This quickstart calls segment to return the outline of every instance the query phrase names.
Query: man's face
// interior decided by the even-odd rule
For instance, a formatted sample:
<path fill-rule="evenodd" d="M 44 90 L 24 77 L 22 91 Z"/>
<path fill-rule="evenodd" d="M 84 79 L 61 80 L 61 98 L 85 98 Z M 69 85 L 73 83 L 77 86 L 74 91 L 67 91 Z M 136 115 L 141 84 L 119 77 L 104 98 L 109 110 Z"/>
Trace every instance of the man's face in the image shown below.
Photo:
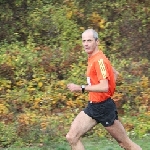
<path fill-rule="evenodd" d="M 98 46 L 98 40 L 97 42 L 93 36 L 93 33 L 91 32 L 86 32 L 82 34 L 82 44 L 84 49 L 86 53 L 91 54 L 95 51 L 97 46 Z"/>

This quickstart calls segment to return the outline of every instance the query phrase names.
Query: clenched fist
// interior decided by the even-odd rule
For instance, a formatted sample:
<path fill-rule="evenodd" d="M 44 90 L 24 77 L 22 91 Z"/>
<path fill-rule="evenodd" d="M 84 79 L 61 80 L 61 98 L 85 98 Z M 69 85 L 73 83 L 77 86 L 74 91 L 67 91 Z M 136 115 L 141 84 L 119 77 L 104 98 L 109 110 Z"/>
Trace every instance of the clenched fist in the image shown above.
<path fill-rule="evenodd" d="M 81 86 L 73 83 L 69 83 L 68 85 L 67 83 L 67 88 L 72 92 L 79 92 L 80 91 L 81 93 L 82 89 Z"/>

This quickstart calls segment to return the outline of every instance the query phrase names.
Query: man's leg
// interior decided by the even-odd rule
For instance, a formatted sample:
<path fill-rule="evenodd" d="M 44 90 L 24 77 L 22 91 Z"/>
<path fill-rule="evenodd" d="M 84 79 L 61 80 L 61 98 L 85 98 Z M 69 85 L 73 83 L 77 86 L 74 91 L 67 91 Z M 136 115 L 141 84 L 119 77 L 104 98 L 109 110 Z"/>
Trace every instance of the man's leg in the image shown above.
<path fill-rule="evenodd" d="M 115 120 L 113 125 L 109 126 L 110 127 L 105 127 L 105 128 L 111 135 L 119 144 L 120 146 L 126 150 L 142 150 L 142 148 L 131 140 L 127 135 L 125 130 L 123 126 L 119 120 Z"/>
<path fill-rule="evenodd" d="M 84 147 L 81 141 L 80 142 L 80 137 L 84 134 L 94 126 L 98 123 L 97 122 L 86 114 L 85 115 L 84 111 L 81 111 L 77 116 L 72 123 L 71 127 L 69 131 L 66 136 L 66 137 L 68 141 L 71 146 L 72 150 L 84 150 Z"/>

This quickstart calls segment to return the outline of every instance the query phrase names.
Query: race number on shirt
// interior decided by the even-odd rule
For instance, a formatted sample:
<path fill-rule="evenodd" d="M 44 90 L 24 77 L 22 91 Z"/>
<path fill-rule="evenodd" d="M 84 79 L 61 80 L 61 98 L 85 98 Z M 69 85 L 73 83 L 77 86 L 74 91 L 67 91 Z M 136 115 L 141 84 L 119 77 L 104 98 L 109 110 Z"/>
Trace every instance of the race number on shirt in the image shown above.
<path fill-rule="evenodd" d="M 91 77 L 87 77 L 87 84 L 90 85 L 91 85 L 90 78 Z"/>

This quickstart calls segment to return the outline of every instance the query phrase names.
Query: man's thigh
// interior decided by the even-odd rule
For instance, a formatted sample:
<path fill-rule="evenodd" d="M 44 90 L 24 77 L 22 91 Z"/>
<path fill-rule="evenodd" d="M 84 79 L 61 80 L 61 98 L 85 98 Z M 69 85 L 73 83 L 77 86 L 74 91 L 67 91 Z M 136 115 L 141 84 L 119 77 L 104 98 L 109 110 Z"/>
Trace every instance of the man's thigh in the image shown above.
<path fill-rule="evenodd" d="M 69 135 L 70 134 L 76 137 L 80 137 L 81 136 L 89 130 L 94 126 L 98 123 L 97 122 L 86 114 L 85 115 L 84 111 L 81 111 L 76 117 L 73 122 L 72 121 L 71 127 L 69 131 Z"/>

